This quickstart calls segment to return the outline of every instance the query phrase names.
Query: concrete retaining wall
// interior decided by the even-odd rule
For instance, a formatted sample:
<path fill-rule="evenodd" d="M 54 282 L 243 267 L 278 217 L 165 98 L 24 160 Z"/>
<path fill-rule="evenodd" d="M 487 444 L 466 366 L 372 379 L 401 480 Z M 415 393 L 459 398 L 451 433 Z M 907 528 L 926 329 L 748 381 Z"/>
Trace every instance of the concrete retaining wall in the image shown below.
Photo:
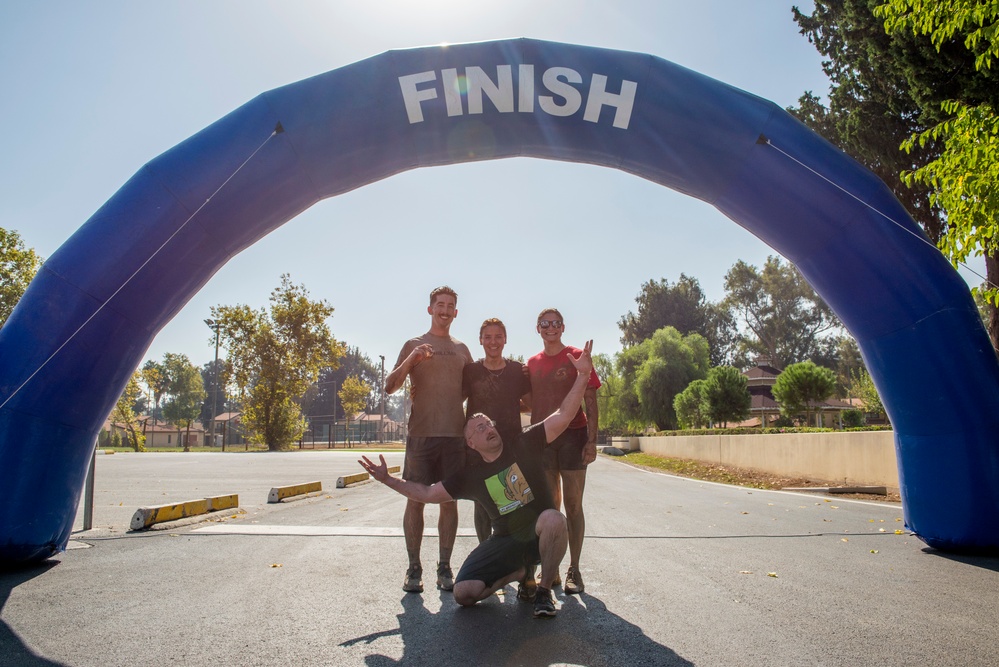
<path fill-rule="evenodd" d="M 630 438 L 642 452 L 656 455 L 698 460 L 709 463 L 761 470 L 782 475 L 856 485 L 884 486 L 897 491 L 899 487 L 897 463 L 892 431 L 861 431 L 857 432 L 799 433 L 765 435 L 721 435 L 640 437 Z"/>

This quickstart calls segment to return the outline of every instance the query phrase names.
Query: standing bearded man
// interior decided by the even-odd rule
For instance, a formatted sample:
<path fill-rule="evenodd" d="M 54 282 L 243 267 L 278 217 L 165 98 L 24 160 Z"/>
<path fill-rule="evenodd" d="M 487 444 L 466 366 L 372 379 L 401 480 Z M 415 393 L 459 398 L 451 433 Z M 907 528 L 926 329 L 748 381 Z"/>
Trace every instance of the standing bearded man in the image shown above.
<path fill-rule="evenodd" d="M 410 379 L 412 404 L 406 448 L 403 479 L 430 486 L 461 470 L 465 465 L 464 420 L 462 385 L 462 368 L 473 361 L 468 348 L 449 334 L 451 324 L 457 315 L 457 294 L 450 287 L 442 286 L 432 290 L 427 311 L 432 318 L 429 332 L 405 342 L 395 367 L 385 379 L 385 391 L 392 394 L 404 385 L 407 375 Z M 403 523 L 409 563 L 402 590 L 415 593 L 423 591 L 421 549 L 424 526 L 424 503 L 408 498 Z M 454 583 L 450 562 L 458 525 L 457 503 L 452 501 L 441 504 L 438 524 L 439 544 L 439 558 L 437 566 L 437 586 L 443 590 L 452 591 Z"/>

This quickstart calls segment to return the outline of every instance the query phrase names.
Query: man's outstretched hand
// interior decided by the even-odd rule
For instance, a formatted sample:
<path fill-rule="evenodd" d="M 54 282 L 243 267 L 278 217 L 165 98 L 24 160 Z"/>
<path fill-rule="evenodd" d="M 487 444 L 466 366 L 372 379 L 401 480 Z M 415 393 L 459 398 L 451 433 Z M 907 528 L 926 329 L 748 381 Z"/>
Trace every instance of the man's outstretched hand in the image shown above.
<path fill-rule="evenodd" d="M 388 467 L 383 455 L 379 455 L 380 464 L 376 465 L 364 455 L 358 462 L 374 479 L 384 484 L 389 476 Z"/>
<path fill-rule="evenodd" d="M 592 339 L 586 342 L 578 358 L 574 357 L 571 353 L 567 355 L 579 374 L 588 376 L 593 367 L 591 356 L 593 343 Z"/>

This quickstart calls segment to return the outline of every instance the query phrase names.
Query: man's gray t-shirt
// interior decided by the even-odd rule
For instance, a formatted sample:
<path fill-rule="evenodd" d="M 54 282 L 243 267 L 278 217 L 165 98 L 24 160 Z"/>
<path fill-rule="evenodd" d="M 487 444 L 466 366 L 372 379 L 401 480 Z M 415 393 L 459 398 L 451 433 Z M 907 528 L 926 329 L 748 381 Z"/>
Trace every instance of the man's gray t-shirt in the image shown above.
<path fill-rule="evenodd" d="M 428 343 L 433 347 L 434 355 L 416 365 L 410 372 L 412 407 L 409 422 L 409 435 L 421 437 L 463 437 L 464 417 L 462 387 L 462 371 L 465 365 L 472 362 L 470 353 L 464 344 L 450 336 L 439 336 L 427 333 L 404 343 L 395 367 L 402 363 L 415 347 Z"/>

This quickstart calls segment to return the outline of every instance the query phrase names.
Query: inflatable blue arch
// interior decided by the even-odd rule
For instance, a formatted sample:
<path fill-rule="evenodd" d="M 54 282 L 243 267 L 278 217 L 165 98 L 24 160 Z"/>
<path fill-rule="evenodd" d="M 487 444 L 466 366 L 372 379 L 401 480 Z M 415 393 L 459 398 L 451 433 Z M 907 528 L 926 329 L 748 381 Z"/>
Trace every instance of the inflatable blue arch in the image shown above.
<path fill-rule="evenodd" d="M 906 525 L 931 547 L 952 551 L 996 552 L 999 541 L 999 365 L 964 282 L 876 177 L 772 103 L 653 56 L 524 39 L 390 52 L 265 93 L 145 165 L 48 260 L 0 333 L 0 563 L 25 563 L 45 559 L 67 546 L 97 432 L 157 333 L 230 258 L 317 202 L 409 169 L 478 160 L 525 157 L 582 162 L 623 170 L 709 203 L 792 261 L 855 336 L 893 422 Z"/>

